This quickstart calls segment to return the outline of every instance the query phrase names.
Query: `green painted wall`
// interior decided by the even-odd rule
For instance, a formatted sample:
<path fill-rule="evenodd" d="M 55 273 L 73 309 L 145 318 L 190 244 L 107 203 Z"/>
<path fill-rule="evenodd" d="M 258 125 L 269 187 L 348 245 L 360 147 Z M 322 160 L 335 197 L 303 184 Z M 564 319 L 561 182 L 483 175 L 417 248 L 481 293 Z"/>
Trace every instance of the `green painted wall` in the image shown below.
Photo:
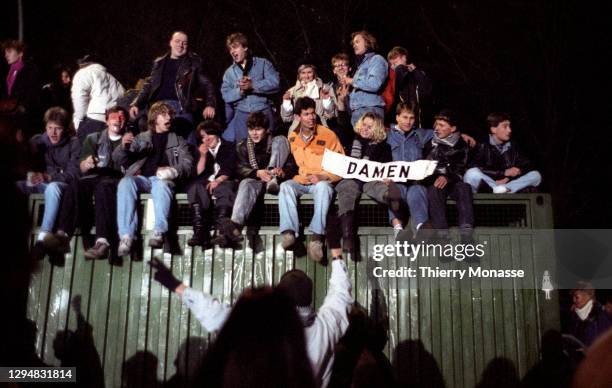
<path fill-rule="evenodd" d="M 155 386 L 177 374 L 190 373 L 198 365 L 210 337 L 177 298 L 153 281 L 147 261 L 157 256 L 171 266 L 175 275 L 194 288 L 208 291 L 228 304 L 234 302 L 246 286 L 276 283 L 287 269 L 300 268 L 311 276 L 315 284 L 314 303 L 319 307 L 326 296 L 329 268 L 281 250 L 278 228 L 266 227 L 260 231 L 266 249 L 257 255 L 249 248 L 237 251 L 218 249 L 203 252 L 186 244 L 190 232 L 188 228 L 179 228 L 179 243 L 183 255 L 163 254 L 161 250 L 143 249 L 143 261 L 125 259 L 121 266 L 111 266 L 108 261 L 86 261 L 83 256 L 83 242 L 79 235 L 73 239 L 63 266 L 52 265 L 46 258 L 32 277 L 27 314 L 37 325 L 36 349 L 45 363 L 59 365 L 62 346 L 78 343 L 85 349 L 98 354 L 106 387 L 128 386 Z M 473 280 L 468 285 L 451 280 L 411 280 L 410 287 L 397 289 L 397 280 L 379 280 L 368 276 L 369 259 L 348 264 L 355 298 L 377 322 L 388 328 L 385 353 L 396 367 L 416 379 L 428 377 L 416 370 L 416 365 L 434 359 L 447 387 L 473 387 L 479 382 L 490 361 L 503 356 L 514 365 L 519 376 L 523 376 L 539 359 L 540 339 L 545 330 L 560 328 L 557 293 L 547 302 L 539 288 L 541 278 L 522 279 L 510 285 L 510 289 L 492 289 L 496 280 Z M 553 271 L 550 242 L 537 240 L 534 228 L 552 228 L 550 196 L 540 194 L 507 196 L 478 195 L 474 203 L 500 206 L 516 203 L 525 204 L 525 218 L 519 227 L 509 229 L 490 227 L 477 229 L 477 239 L 488 239 L 494 259 L 533 267 L 536 274 L 546 269 Z M 369 227 L 359 229 L 362 256 L 366 258 L 373 244 L 393 243 L 391 228 Z M 31 196 L 32 220 L 38 220 L 43 196 Z M 393 258 L 386 263 L 390 267 L 398 266 L 404 258 Z M 184 357 L 176 360 L 179 349 Z M 421 342 L 424 348 L 414 353 Z M 92 360 L 83 354 L 84 363 Z M 457 263 L 442 264 L 453 268 Z M 95 376 L 95 367 L 89 373 Z"/>

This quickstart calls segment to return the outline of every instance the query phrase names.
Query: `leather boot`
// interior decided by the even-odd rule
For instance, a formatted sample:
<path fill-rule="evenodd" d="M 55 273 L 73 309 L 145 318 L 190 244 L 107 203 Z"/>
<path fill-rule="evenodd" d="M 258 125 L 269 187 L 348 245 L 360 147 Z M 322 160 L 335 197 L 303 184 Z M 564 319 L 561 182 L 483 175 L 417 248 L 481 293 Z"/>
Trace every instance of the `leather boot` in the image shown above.
<path fill-rule="evenodd" d="M 192 214 L 193 234 L 191 238 L 187 242 L 189 246 L 199 246 L 206 247 L 210 245 L 210 237 L 208 232 L 208 228 L 205 227 L 205 222 L 201 206 L 200 204 L 192 204 Z"/>
<path fill-rule="evenodd" d="M 354 238 L 355 234 L 354 225 L 354 211 L 350 211 L 340 216 L 341 220 L 343 247 L 343 251 L 347 252 L 352 254 L 354 249 Z"/>

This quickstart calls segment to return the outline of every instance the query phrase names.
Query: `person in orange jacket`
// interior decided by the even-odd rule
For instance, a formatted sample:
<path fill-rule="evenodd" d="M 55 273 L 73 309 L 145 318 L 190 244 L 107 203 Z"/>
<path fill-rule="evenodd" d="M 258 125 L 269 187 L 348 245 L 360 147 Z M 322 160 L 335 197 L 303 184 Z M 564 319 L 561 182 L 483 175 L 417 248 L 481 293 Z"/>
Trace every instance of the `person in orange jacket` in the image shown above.
<path fill-rule="evenodd" d="M 285 181 L 280 186 L 279 202 L 280 224 L 280 230 L 282 234 L 282 245 L 285 250 L 294 250 L 299 229 L 299 220 L 297 206 L 297 199 L 302 195 L 308 193 L 312 194 L 314 198 L 314 213 L 309 228 L 313 235 L 308 247 L 310 257 L 315 261 L 319 261 L 323 258 L 324 246 L 324 237 L 326 226 L 326 217 L 334 192 L 333 184 L 341 178 L 322 169 L 322 161 L 325 149 L 344 154 L 343 148 L 339 140 L 333 131 L 321 125 L 317 125 L 316 118 L 316 102 L 307 96 L 296 100 L 294 112 L 299 123 L 297 128 L 289 134 L 288 139 L 291 147 L 291 151 L 299 170 L 292 180 Z"/>

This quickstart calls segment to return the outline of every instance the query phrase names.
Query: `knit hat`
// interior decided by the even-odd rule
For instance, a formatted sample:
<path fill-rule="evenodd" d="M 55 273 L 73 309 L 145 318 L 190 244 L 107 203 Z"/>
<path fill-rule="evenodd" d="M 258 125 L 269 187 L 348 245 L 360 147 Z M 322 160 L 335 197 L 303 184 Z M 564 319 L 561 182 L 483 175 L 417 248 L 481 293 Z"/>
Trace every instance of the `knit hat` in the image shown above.
<path fill-rule="evenodd" d="M 281 278 L 280 282 L 278 283 L 276 287 L 283 292 L 299 307 L 310 306 L 312 302 L 312 294 L 313 284 L 311 279 L 301 270 L 294 269 L 286 272 Z"/>

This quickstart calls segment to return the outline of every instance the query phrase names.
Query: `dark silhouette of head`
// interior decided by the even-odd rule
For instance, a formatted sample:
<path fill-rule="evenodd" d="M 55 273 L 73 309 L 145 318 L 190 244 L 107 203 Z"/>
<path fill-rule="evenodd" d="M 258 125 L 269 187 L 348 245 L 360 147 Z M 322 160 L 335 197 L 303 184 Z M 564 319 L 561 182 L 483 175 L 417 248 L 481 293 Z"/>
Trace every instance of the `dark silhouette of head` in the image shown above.
<path fill-rule="evenodd" d="M 292 302 L 286 294 L 275 289 L 267 287 L 246 290 L 238 300 L 205 359 L 201 377 L 202 387 L 314 387 L 313 373 L 306 351 L 303 325 Z"/>
<path fill-rule="evenodd" d="M 310 306 L 312 302 L 312 295 L 313 283 L 306 273 L 298 269 L 294 269 L 286 272 L 281 278 L 276 287 L 278 290 L 286 294 L 297 307 L 301 307 Z"/>

